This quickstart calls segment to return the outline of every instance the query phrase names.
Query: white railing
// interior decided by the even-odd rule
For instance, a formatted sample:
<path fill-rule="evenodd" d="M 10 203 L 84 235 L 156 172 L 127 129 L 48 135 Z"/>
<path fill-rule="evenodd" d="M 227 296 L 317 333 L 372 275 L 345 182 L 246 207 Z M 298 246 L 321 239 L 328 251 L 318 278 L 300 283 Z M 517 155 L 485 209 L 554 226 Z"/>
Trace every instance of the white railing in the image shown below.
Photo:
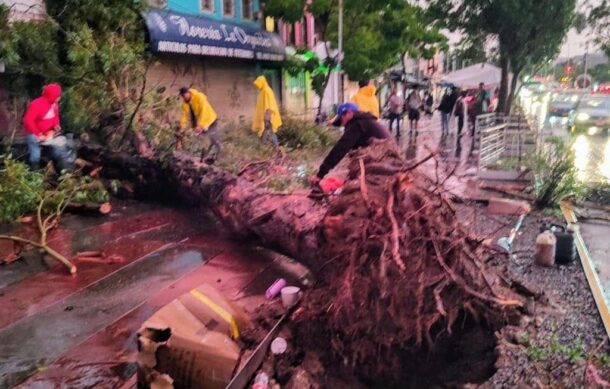
<path fill-rule="evenodd" d="M 475 123 L 475 133 L 480 145 L 478 163 L 479 170 L 488 168 L 502 158 L 511 159 L 516 161 L 517 165 L 521 165 L 526 156 L 535 152 L 537 140 L 537 132 L 532 130 L 526 119 L 520 115 L 502 116 L 504 115 L 485 114 L 477 117 Z"/>

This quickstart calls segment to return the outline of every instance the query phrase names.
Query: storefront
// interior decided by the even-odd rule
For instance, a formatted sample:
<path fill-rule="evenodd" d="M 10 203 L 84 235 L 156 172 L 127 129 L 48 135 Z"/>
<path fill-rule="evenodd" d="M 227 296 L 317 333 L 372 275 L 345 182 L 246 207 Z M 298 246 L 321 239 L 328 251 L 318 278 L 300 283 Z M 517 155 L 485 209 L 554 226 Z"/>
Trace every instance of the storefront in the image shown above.
<path fill-rule="evenodd" d="M 222 120 L 227 121 L 248 121 L 253 113 L 257 92 L 252 83 L 257 75 L 264 74 L 268 77 L 269 84 L 273 87 L 279 101 L 281 102 L 280 67 L 285 57 L 285 47 L 279 35 L 261 30 L 249 24 L 242 24 L 209 18 L 204 16 L 192 16 L 164 10 L 149 9 L 144 14 L 149 36 L 150 51 L 155 54 L 158 61 L 149 71 L 147 83 L 152 87 L 164 86 L 169 94 L 174 94 L 182 86 L 191 86 L 204 91 Z"/>

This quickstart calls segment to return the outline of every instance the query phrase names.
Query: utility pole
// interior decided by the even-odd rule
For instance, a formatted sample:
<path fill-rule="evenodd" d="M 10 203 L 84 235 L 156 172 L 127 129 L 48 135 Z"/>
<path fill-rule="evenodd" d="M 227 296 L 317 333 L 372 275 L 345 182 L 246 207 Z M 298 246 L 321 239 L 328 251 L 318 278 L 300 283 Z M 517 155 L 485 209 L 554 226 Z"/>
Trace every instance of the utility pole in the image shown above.
<path fill-rule="evenodd" d="M 343 102 L 343 92 L 344 94 L 343 81 L 342 63 L 343 55 L 343 24 L 344 4 L 344 0 L 339 0 L 338 21 L 338 49 L 339 53 L 338 56 L 339 80 L 338 86 L 339 88 L 338 99 L 339 97 L 340 102 Z"/>
<path fill-rule="evenodd" d="M 585 47 L 584 62 L 584 76 L 583 85 L 586 85 L 588 78 L 588 55 L 589 43 L 587 42 Z"/>

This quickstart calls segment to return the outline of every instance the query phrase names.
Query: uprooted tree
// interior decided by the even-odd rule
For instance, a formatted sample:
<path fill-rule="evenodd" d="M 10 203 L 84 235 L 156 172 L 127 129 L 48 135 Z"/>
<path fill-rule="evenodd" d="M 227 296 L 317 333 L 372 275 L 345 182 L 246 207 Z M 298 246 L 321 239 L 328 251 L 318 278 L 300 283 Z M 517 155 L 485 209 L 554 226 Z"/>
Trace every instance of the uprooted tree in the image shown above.
<path fill-rule="evenodd" d="M 310 317 L 323 325 L 332 336 L 328 339 L 336 356 L 373 376 L 386 373 L 400 363 L 398 349 L 431 347 L 439 337 L 451 335 L 456 319 L 467 317 L 487 323 L 496 328 L 507 322 L 522 302 L 485 261 L 494 254 L 458 222 L 454 206 L 443 188 L 443 183 L 427 177 L 405 161 L 392 143 L 379 141 L 368 148 L 351 153 L 348 179 L 339 195 L 326 201 L 316 201 L 305 196 L 276 194 L 256 187 L 244 179 L 212 167 L 173 157 L 162 166 L 154 161 L 122 154 L 108 153 L 101 148 L 83 147 L 81 156 L 104 166 L 104 173 L 112 177 L 131 181 L 137 194 L 159 193 L 148 189 L 162 186 L 186 201 L 206 204 L 227 227 L 236 234 L 257 239 L 266 245 L 300 260 L 318 275 L 319 283 L 306 300 Z M 375 367 L 364 371 L 364 364 Z"/>

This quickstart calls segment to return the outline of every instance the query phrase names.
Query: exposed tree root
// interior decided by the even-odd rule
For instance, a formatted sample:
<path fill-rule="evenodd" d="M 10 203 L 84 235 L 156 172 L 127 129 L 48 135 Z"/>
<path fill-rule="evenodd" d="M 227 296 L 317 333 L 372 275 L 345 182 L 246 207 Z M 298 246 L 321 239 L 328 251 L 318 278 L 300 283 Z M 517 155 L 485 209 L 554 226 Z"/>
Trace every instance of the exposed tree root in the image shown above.
<path fill-rule="evenodd" d="M 298 259 L 316 273 L 320 283 L 304 300 L 306 310 L 299 324 L 301 334 L 324 352 L 331 351 L 339 365 L 344 366 L 346 362 L 365 377 L 378 377 L 399 371 L 404 350 L 430 348 L 456 329 L 458 318 L 461 323 L 477 321 L 497 328 L 513 318 L 522 301 L 497 274 L 484 263 L 494 254 L 459 223 L 449 195 L 443 192 L 440 178 L 434 181 L 414 169 L 434 157 L 434 153 L 410 166 L 391 142 L 379 141 L 367 148 L 352 153 L 348 177 L 341 194 L 324 203 L 302 196 L 283 196 L 262 189 L 244 179 L 212 167 L 198 165 L 187 160 L 172 158 L 163 167 L 151 161 L 88 149 L 85 157 L 105 166 L 103 173 L 134 182 L 135 193 L 150 194 L 163 185 L 184 201 L 207 205 L 228 228 L 240 235 L 258 239 L 263 244 Z"/>

